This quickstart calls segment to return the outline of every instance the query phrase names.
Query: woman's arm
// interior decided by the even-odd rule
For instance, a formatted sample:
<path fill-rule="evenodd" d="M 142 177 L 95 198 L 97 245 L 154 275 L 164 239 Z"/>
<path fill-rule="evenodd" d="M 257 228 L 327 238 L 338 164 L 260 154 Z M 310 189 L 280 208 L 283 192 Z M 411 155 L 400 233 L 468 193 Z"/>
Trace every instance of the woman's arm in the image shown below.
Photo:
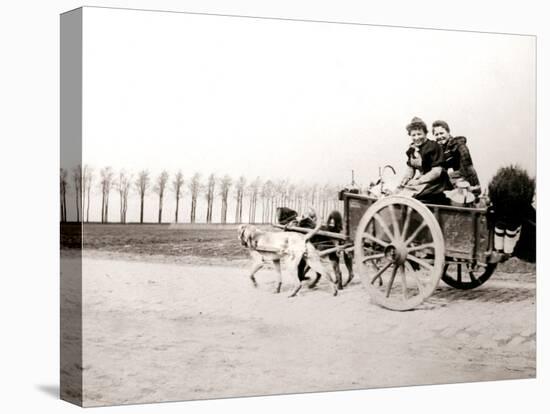
<path fill-rule="evenodd" d="M 405 174 L 402 180 L 401 181 L 401 186 L 403 186 L 405 185 L 414 177 L 415 173 L 415 169 L 407 165 L 407 169 Z"/>
<path fill-rule="evenodd" d="M 466 144 L 459 144 L 458 149 L 460 156 L 460 165 L 459 174 L 465 179 L 473 186 L 479 185 L 479 180 L 472 161 L 470 153 Z"/>
<path fill-rule="evenodd" d="M 409 182 L 409 184 L 414 185 L 429 183 L 435 180 L 440 177 L 443 170 L 443 168 L 441 167 L 433 167 L 431 170 L 424 174 L 420 176 L 416 179 Z"/>

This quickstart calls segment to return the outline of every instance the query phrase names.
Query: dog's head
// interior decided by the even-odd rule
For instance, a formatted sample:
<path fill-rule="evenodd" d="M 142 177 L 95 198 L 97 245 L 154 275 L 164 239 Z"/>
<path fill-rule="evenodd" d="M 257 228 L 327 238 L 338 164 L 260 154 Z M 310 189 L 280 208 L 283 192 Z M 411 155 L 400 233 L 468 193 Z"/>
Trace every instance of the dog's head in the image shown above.
<path fill-rule="evenodd" d="M 342 231 L 343 227 L 343 220 L 342 216 L 340 212 L 336 210 L 333 210 L 329 215 L 327 219 L 327 229 L 332 232 L 340 233 Z"/>
<path fill-rule="evenodd" d="M 243 246 L 245 246 L 249 248 L 253 246 L 254 232 L 255 234 L 256 228 L 253 226 L 243 224 L 239 226 L 238 231 L 238 238 Z"/>

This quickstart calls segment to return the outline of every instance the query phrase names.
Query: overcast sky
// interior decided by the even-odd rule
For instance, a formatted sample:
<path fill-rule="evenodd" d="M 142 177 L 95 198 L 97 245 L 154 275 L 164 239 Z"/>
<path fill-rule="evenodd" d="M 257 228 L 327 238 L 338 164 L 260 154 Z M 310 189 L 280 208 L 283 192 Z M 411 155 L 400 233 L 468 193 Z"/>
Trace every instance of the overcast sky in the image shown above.
<path fill-rule="evenodd" d="M 187 178 L 195 173 L 268 178 L 287 178 L 295 182 L 348 184 L 352 168 L 360 184 L 376 179 L 379 165 L 392 164 L 401 175 L 405 161 L 404 152 L 410 140 L 404 128 L 414 115 L 430 123 L 437 119 L 448 120 L 453 134 L 466 136 L 482 185 L 486 185 L 499 167 L 515 162 L 535 175 L 535 91 L 535 37 L 365 26 L 88 8 L 84 12 L 83 162 L 98 168 L 109 166 L 135 171 L 146 168 L 155 174 L 166 168 L 171 172 L 181 169 Z M 152 220 L 156 206 L 151 199 L 149 211 Z"/>

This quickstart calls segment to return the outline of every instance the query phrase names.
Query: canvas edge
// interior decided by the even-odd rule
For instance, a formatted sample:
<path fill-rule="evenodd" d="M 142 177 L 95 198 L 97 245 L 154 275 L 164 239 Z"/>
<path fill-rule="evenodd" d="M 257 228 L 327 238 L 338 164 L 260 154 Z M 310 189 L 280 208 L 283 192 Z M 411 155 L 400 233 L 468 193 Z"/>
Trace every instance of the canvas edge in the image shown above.
<path fill-rule="evenodd" d="M 76 226 L 76 231 L 72 231 L 73 238 L 76 234 L 76 243 L 80 243 L 80 249 L 74 249 L 70 258 L 64 254 L 60 245 L 60 399 L 83 407 L 83 360 L 82 287 L 82 223 L 60 223 L 60 241 L 62 245 L 67 226 Z M 82 104 L 83 8 L 78 8 L 60 15 L 60 167 L 71 173 L 82 166 Z M 72 206 L 69 207 L 66 211 L 72 210 Z"/>

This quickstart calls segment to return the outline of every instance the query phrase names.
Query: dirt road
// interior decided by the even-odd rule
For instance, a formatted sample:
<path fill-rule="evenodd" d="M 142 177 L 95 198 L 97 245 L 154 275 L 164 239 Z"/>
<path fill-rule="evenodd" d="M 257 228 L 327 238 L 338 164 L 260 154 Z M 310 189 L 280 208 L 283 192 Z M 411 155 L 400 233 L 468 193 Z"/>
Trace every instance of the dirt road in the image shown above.
<path fill-rule="evenodd" d="M 87 406 L 205 398 L 365 388 L 535 377 L 535 274 L 509 275 L 496 274 L 486 285 L 469 292 L 456 291 L 443 285 L 429 301 L 412 312 L 392 312 L 371 304 L 360 280 L 356 280 L 337 297 L 331 297 L 328 286 L 321 283 L 316 290 L 302 290 L 297 298 L 287 299 L 288 281 L 280 295 L 273 294 L 275 274 L 269 270 L 259 273 L 260 288 L 255 289 L 248 283 L 243 266 L 210 266 L 115 260 L 85 256 L 83 281 L 84 303 L 84 399 Z"/>

